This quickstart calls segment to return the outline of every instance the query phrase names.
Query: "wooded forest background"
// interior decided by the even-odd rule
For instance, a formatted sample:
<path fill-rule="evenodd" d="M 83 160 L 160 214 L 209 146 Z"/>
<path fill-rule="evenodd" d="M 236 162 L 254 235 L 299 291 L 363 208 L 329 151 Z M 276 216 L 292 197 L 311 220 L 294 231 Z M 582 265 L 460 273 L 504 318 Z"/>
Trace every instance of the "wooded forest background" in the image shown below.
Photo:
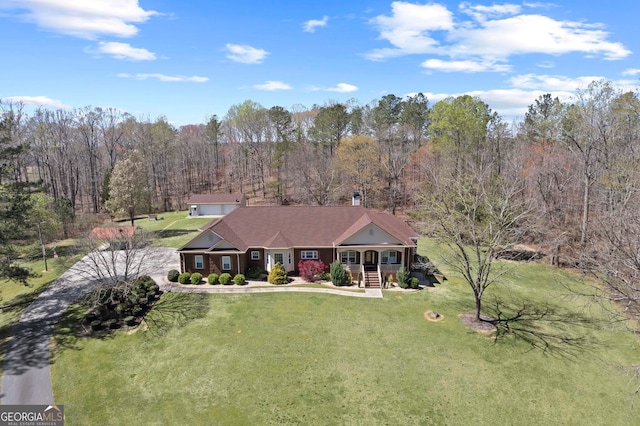
<path fill-rule="evenodd" d="M 3 155 L 4 166 L 11 163 L 11 175 L 3 174 L 4 182 L 41 182 L 47 197 L 43 202 L 64 222 L 58 237 L 66 236 L 77 218 L 109 211 L 116 215 L 122 208 L 110 207 L 110 180 L 118 164 L 128 159 L 127 167 L 142 186 L 137 193 L 145 205 L 138 213 L 160 212 L 186 208 L 186 200 L 194 193 L 243 192 L 251 205 L 259 202 L 326 205 L 348 203 L 354 190 L 360 191 L 365 206 L 401 215 L 424 211 L 429 203 L 446 202 L 446 196 L 462 184 L 472 188 L 499 187 L 509 183 L 513 201 L 526 206 L 527 220 L 520 222 L 520 242 L 530 244 L 547 254 L 553 264 L 589 265 L 620 283 L 635 283 L 640 266 L 639 210 L 640 168 L 640 99 L 637 92 L 621 92 L 606 81 L 595 81 L 567 103 L 547 94 L 536 99 L 520 122 L 508 123 L 479 98 L 466 95 L 444 99 L 431 106 L 423 94 L 403 98 L 390 94 L 363 106 L 355 101 L 322 105 L 266 108 L 250 100 L 231 106 L 224 117 L 212 116 L 206 123 L 173 127 L 164 116 L 153 119 L 134 116 L 112 108 L 38 109 L 29 114 L 21 104 L 0 103 L 7 146 L 27 146 Z M 639 301 L 637 285 L 626 286 L 618 297 Z M 431 233 L 428 216 L 420 215 L 423 233 Z"/>

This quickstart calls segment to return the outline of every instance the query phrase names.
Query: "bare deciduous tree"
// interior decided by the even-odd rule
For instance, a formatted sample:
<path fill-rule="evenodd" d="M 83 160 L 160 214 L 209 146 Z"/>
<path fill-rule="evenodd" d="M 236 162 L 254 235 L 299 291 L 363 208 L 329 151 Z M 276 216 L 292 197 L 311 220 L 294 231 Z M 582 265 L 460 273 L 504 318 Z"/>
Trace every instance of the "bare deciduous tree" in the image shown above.
<path fill-rule="evenodd" d="M 88 299 L 92 305 L 96 305 L 100 299 L 110 299 L 115 302 L 119 297 L 127 294 L 131 288 L 133 280 L 138 277 L 153 272 L 149 270 L 148 265 L 152 264 L 153 257 L 157 255 L 157 251 L 150 247 L 150 236 L 139 229 L 134 233 L 128 228 L 105 228 L 96 234 L 79 241 L 79 251 L 88 253 L 81 261 L 72 266 L 69 270 L 83 279 L 94 283 L 96 292 L 92 292 Z"/>
<path fill-rule="evenodd" d="M 432 192 L 425 203 L 423 221 L 435 221 L 434 232 L 440 241 L 449 248 L 449 254 L 441 257 L 445 263 L 462 276 L 473 292 L 475 304 L 475 319 L 481 322 L 482 301 L 485 291 L 511 269 L 498 269 L 494 267 L 496 253 L 517 243 L 520 232 L 520 225 L 529 211 L 521 201 L 522 184 L 519 180 L 491 179 L 481 174 L 475 174 L 462 179 L 452 178 L 447 181 L 447 189 L 439 188 Z"/>

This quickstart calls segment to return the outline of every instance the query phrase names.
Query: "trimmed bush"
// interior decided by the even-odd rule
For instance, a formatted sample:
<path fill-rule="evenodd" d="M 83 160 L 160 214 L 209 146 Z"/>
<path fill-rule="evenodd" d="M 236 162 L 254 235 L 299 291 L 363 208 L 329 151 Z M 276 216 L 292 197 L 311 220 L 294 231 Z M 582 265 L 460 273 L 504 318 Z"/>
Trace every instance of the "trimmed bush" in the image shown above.
<path fill-rule="evenodd" d="M 261 276 L 262 272 L 263 272 L 261 268 L 256 266 L 253 266 L 248 269 L 246 273 L 246 277 L 250 279 L 257 279 Z"/>
<path fill-rule="evenodd" d="M 118 328 L 117 320 L 115 319 L 110 319 L 104 322 L 104 326 L 110 329 L 113 329 Z"/>
<path fill-rule="evenodd" d="M 143 286 L 145 285 L 139 284 L 135 284 L 131 289 L 129 294 L 137 297 L 141 297 L 146 294 L 146 287 Z"/>
<path fill-rule="evenodd" d="M 167 275 L 167 279 L 171 282 L 178 282 L 178 278 L 180 274 L 178 270 L 173 269 L 169 271 Z"/>
<path fill-rule="evenodd" d="M 419 279 L 415 277 L 411 277 L 410 280 L 410 288 L 414 289 L 418 289 L 419 287 Z"/>
<path fill-rule="evenodd" d="M 123 303 L 117 304 L 115 310 L 118 315 L 118 316 L 122 316 L 124 313 L 126 309 L 126 305 Z"/>
<path fill-rule="evenodd" d="M 286 284 L 288 283 L 287 273 L 282 264 L 278 262 L 272 267 L 267 279 L 269 283 L 277 285 Z"/>
<path fill-rule="evenodd" d="M 325 269 L 324 263 L 320 260 L 301 260 L 298 264 L 298 269 L 300 276 L 304 281 L 309 282 L 315 282 L 320 280 Z"/>
<path fill-rule="evenodd" d="M 181 284 L 186 284 L 190 282 L 191 275 L 189 272 L 185 272 L 181 274 L 180 274 L 178 278 L 178 282 Z"/>
<path fill-rule="evenodd" d="M 230 274 L 228 273 L 222 273 L 219 277 L 219 283 L 223 285 L 231 285 L 232 283 L 232 278 Z"/>
<path fill-rule="evenodd" d="M 237 285 L 245 285 L 246 283 L 246 279 L 244 275 L 242 274 L 236 274 L 233 278 L 233 282 Z"/>
<path fill-rule="evenodd" d="M 210 285 L 215 285 L 219 284 L 219 275 L 215 273 L 210 273 L 207 279 L 207 280 Z"/>
<path fill-rule="evenodd" d="M 132 308 L 132 312 L 134 316 L 140 316 L 144 310 L 140 305 L 136 305 Z"/>
<path fill-rule="evenodd" d="M 411 283 L 410 282 L 410 277 L 411 279 L 409 272 L 403 267 L 405 266 L 401 266 L 398 270 L 396 274 L 396 278 L 399 286 L 400 287 L 404 289 L 410 288 Z"/>
<path fill-rule="evenodd" d="M 89 311 L 85 316 L 85 322 L 90 323 L 98 318 L 96 312 L 92 311 Z"/>
<path fill-rule="evenodd" d="M 330 269 L 330 275 L 332 283 L 336 286 L 345 286 L 350 285 L 351 281 L 350 273 L 344 268 L 340 261 L 336 260 L 331 264 Z"/>
<path fill-rule="evenodd" d="M 136 284 L 141 288 L 147 289 L 151 286 L 156 284 L 154 280 L 148 275 L 143 275 L 141 276 L 140 276 L 134 280 L 134 284 Z"/>
<path fill-rule="evenodd" d="M 191 284 L 198 285 L 196 284 L 201 284 L 202 280 L 202 274 L 197 272 L 191 275 L 190 280 Z"/>

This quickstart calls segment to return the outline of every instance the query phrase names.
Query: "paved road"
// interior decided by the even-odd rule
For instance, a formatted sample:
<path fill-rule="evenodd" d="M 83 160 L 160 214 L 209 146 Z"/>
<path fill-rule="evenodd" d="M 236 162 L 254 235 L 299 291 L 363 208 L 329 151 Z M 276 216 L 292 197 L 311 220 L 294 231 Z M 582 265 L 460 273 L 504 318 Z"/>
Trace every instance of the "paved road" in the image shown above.
<path fill-rule="evenodd" d="M 68 306 L 95 287 L 95 282 L 89 278 L 96 275 L 90 272 L 96 264 L 88 255 L 63 274 L 32 302 L 25 310 L 13 330 L 13 336 L 7 346 L 2 377 L 2 392 L 0 396 L 0 404 L 54 404 L 50 372 L 50 338 L 54 325 Z M 355 297 L 382 298 L 382 292 L 378 289 L 368 289 L 363 293 L 327 288 L 275 287 L 271 288 L 255 287 L 237 287 L 183 286 L 165 283 L 165 273 L 171 269 L 179 269 L 178 257 L 174 249 L 156 248 L 145 254 L 144 266 L 139 273 L 152 276 L 164 291 L 199 293 L 254 293 L 277 292 L 305 292 L 324 293 Z"/>
<path fill-rule="evenodd" d="M 13 329 L 13 336 L 7 345 L 2 376 L 2 392 L 0 396 L 0 404 L 54 404 L 50 373 L 50 337 L 54 324 L 69 305 L 95 287 L 95 281 L 91 281 L 89 271 L 93 263 L 88 255 L 63 274 L 32 302 L 24 311 L 20 319 Z M 178 257 L 173 249 L 154 249 L 145 256 L 144 268 L 140 272 L 157 277 L 159 272 L 164 275 L 169 269 L 178 268 Z"/>

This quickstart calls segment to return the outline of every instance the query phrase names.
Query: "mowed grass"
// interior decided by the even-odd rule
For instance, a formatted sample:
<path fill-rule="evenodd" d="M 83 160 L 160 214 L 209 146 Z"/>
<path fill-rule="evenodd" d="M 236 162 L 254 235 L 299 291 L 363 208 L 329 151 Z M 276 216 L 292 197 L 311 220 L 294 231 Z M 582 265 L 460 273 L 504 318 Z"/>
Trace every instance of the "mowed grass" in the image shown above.
<path fill-rule="evenodd" d="M 147 218 L 139 218 L 134 221 L 135 225 L 149 232 L 153 232 L 155 236 L 153 244 L 160 247 L 171 247 L 178 248 L 185 244 L 200 232 L 199 228 L 210 222 L 213 218 L 188 218 L 188 211 L 179 211 L 177 212 L 169 212 L 157 215 L 158 218 L 162 217 L 162 219 L 155 220 Z"/>
<path fill-rule="evenodd" d="M 383 299 L 363 299 L 321 294 L 276 293 L 239 295 L 165 294 L 152 313 L 149 331 L 119 332 L 105 339 L 80 339 L 55 354 L 52 372 L 55 402 L 64 405 L 68 424 L 122 424 L 133 420 L 144 425 L 203 424 L 237 425 L 272 424 L 345 424 L 366 425 L 389 424 L 492 424 L 528 425 L 559 424 L 637 424 L 639 412 L 632 395 L 635 386 L 619 367 L 637 361 L 639 340 L 569 293 L 560 282 L 580 286 L 576 275 L 563 273 L 544 265 L 532 264 L 516 267 L 516 275 L 489 295 L 515 304 L 522 300 L 538 304 L 550 304 L 565 314 L 590 317 L 595 321 L 586 327 L 578 325 L 563 329 L 567 334 L 586 337 L 587 344 L 563 351 L 544 353 L 532 349 L 526 342 L 509 337 L 500 340 L 472 331 L 460 321 L 459 314 L 473 310 L 473 301 L 465 284 L 445 270 L 449 279 L 445 284 L 413 293 L 385 291 Z M 424 311 L 435 310 L 445 317 L 441 322 L 425 321 Z"/>

